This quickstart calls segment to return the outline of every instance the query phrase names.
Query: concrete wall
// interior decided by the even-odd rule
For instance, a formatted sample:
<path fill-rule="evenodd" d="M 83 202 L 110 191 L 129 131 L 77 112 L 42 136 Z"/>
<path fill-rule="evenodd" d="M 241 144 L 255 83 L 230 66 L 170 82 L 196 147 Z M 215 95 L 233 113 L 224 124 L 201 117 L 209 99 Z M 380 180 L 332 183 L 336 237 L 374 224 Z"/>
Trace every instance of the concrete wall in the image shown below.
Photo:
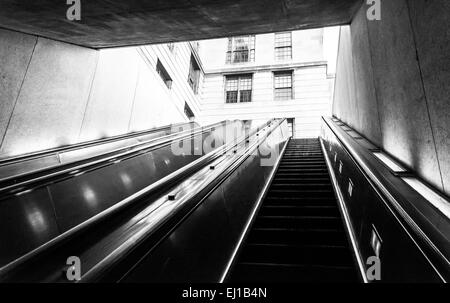
<path fill-rule="evenodd" d="M 187 82 L 191 49 L 189 43 L 177 43 L 174 52 L 170 51 L 166 45 L 147 46 L 138 48 L 123 48 L 98 51 L 46 39 L 5 30 L 0 31 L 0 157 L 25 153 L 88 140 L 111 136 L 187 120 L 183 112 L 185 100 L 189 103 L 194 113 L 198 114 L 198 95 L 194 95 Z M 167 88 L 156 72 L 156 63 L 158 57 L 174 80 L 172 90 Z"/>
<path fill-rule="evenodd" d="M 431 1 L 419 0 L 393 0 L 382 2 L 381 21 L 369 21 L 366 17 L 367 6 L 363 5 L 349 27 L 342 27 L 341 32 L 333 109 L 333 114 L 352 126 L 418 174 L 441 191 L 450 195 L 450 104 L 448 99 L 450 94 L 450 56 L 450 22 L 448 16 L 450 12 L 450 2 L 443 0 Z"/>

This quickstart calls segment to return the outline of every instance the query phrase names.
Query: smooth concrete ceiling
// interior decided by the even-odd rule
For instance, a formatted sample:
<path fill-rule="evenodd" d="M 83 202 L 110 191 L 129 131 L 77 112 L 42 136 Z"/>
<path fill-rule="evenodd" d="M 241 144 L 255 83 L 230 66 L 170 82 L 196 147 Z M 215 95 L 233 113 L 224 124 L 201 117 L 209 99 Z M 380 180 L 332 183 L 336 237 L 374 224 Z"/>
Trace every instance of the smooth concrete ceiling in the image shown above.
<path fill-rule="evenodd" d="M 293 30 L 344 24 L 348 24 L 356 10 L 362 5 L 362 0 L 79 0 L 81 4 L 81 21 L 70 21 L 65 17 L 69 6 L 66 0 L 0 0 L 0 27 L 89 47 L 98 48 L 194 40 L 223 37 L 241 34 L 253 34 L 289 30 Z"/>

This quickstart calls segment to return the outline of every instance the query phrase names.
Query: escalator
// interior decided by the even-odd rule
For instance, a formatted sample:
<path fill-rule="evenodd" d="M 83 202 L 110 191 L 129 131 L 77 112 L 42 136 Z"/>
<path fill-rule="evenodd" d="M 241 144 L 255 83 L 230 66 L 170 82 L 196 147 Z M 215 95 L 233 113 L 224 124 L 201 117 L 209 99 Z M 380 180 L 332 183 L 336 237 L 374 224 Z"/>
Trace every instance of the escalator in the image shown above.
<path fill-rule="evenodd" d="M 202 197 L 228 176 L 226 172 L 239 168 L 239 160 L 249 156 L 249 148 L 255 148 L 271 134 L 279 134 L 278 126 L 283 120 L 274 120 L 261 123 L 222 122 L 172 138 L 167 142 L 141 150 L 136 155 L 131 154 L 119 162 L 117 155 L 108 165 L 71 174 L 71 178 L 49 182 L 43 189 L 48 193 L 57 208 L 50 214 L 40 205 L 46 202 L 38 188 L 16 195 L 7 195 L 0 202 L 8 218 L 0 221 L 0 242 L 4 248 L 0 252 L 0 282 L 67 282 L 67 259 L 74 256 L 82 261 L 82 281 L 119 281 L 154 246 L 185 216 L 193 210 Z M 59 223 L 53 234 L 47 232 L 54 221 Z M 53 189 L 59 186 L 64 195 L 57 198 Z M 15 210 L 19 207 L 24 207 L 27 212 Z M 176 150 L 180 145 L 188 149 Z M 30 230 L 22 232 L 30 224 Z M 116 183 L 115 178 L 124 181 Z M 22 229 L 16 231 L 15 225 Z M 127 175 L 128 179 L 119 177 Z M 147 183 L 138 188 L 141 183 Z"/>
<path fill-rule="evenodd" d="M 357 272 L 345 231 L 324 158 L 318 139 L 302 139 L 298 140 L 290 140 L 275 176 L 247 237 L 240 250 L 238 257 L 228 280 L 234 282 L 354 282 L 358 280 Z"/>
<path fill-rule="evenodd" d="M 383 262 L 382 281 L 437 281 L 435 264 L 442 264 L 443 272 L 448 269 L 443 262 L 431 263 L 393 215 L 374 184 L 366 183 L 368 179 L 347 152 L 341 152 L 329 132 L 318 139 L 291 140 L 286 119 L 273 119 L 261 124 L 252 123 L 239 126 L 237 136 L 223 141 L 222 125 L 200 130 L 198 134 L 186 134 L 131 155 L 122 160 L 68 179 L 84 181 L 81 177 L 97 172 L 95 178 L 86 179 L 85 184 L 90 186 L 92 192 L 80 190 L 75 182 L 65 184 L 64 193 L 72 190 L 80 196 L 72 205 L 63 199 L 57 200 L 52 182 L 45 188 L 57 204 L 68 216 L 55 216 L 60 224 L 65 224 L 88 206 L 95 210 L 65 229 L 60 230 L 52 237 L 43 237 L 48 220 L 41 203 L 45 202 L 37 189 L 0 202 L 7 220 L 0 220 L 0 254 L 0 282 L 176 282 L 181 283 L 216 282 L 369 282 L 367 261 L 374 256 Z M 189 157 L 184 153 L 178 156 L 171 154 L 171 146 L 198 138 L 198 142 L 209 142 L 209 134 L 220 141 L 213 150 Z M 149 183 L 139 189 L 135 186 L 118 199 L 122 191 L 113 178 L 124 173 L 133 177 L 131 182 L 123 182 L 123 186 L 143 182 Z M 81 266 L 80 280 L 71 280 L 65 275 L 71 268 L 67 260 L 72 257 L 79 258 Z M 120 166 L 138 160 L 142 155 L 146 157 L 130 170 Z M 365 206 L 378 208 L 373 212 L 353 211 Z M 400 258 L 409 258 L 408 263 L 401 263 Z M 149 180 L 148 173 L 159 178 Z M 104 187 L 95 180 L 105 180 Z M 22 244 L 33 245 L 25 250 Z M 144 163 L 156 163 L 149 168 Z"/>

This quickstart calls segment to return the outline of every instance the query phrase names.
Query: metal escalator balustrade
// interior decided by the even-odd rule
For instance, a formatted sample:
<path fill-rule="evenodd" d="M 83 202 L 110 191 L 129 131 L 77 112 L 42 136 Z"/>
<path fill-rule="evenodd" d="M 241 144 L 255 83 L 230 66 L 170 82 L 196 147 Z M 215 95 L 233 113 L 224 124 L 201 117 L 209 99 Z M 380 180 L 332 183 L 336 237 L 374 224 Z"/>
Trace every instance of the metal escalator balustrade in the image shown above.
<path fill-rule="evenodd" d="M 47 169 L 93 157 L 108 153 L 112 151 L 122 150 L 125 148 L 135 146 L 141 143 L 150 142 L 161 137 L 166 136 L 188 129 L 199 128 L 198 124 L 193 122 L 187 123 L 179 123 L 126 134 L 93 140 L 59 147 L 5 158 L 0 158 L 0 182 L 1 182 L 45 169 Z"/>
<path fill-rule="evenodd" d="M 141 148 L 103 157 L 69 166 L 64 165 L 61 169 L 45 171 L 41 176 L 37 177 L 33 174 L 16 183 L 12 183 L 4 188 L 0 183 L 0 241 L 2 248 L 0 252 L 0 266 L 7 264 L 73 231 L 84 227 L 97 217 L 117 211 L 128 205 L 128 201 L 130 197 L 145 189 L 155 191 L 169 181 L 166 177 L 203 156 L 207 152 L 203 149 L 201 154 L 187 154 L 175 155 L 172 151 L 173 142 L 188 145 L 193 142 L 202 142 L 207 138 L 215 138 L 221 145 L 224 131 L 229 124 L 223 122 L 196 129 L 187 132 L 166 136 L 152 143 L 147 143 Z"/>
<path fill-rule="evenodd" d="M 303 139 L 299 140 L 290 140 L 270 187 L 246 239 L 241 248 L 228 280 L 232 282 L 326 282 L 358 281 L 356 268 L 351 251 L 320 145 L 319 140 L 315 139 Z"/>
<path fill-rule="evenodd" d="M 176 201 L 165 195 L 159 199 L 161 193 L 185 179 L 200 168 L 204 168 L 200 175 L 206 177 L 210 182 L 216 178 L 210 178 L 211 172 L 218 173 L 222 170 L 230 168 L 232 162 L 222 156 L 235 157 L 242 157 L 236 153 L 227 154 L 233 149 L 237 148 L 241 149 L 265 136 L 256 136 L 257 133 L 271 132 L 272 120 L 263 125 L 264 130 L 255 129 L 238 138 L 237 143 L 231 142 L 219 147 L 169 175 L 157 182 L 162 191 L 154 192 L 155 186 L 147 187 L 119 203 L 133 203 L 133 207 L 122 208 L 120 213 L 116 209 L 115 213 L 108 212 L 98 217 L 92 218 L 92 222 L 82 228 L 71 230 L 59 237 L 0 269 L 0 281 L 64 281 L 66 275 L 62 274 L 62 268 L 68 255 L 80 256 L 83 261 L 83 273 L 89 269 L 84 279 L 95 279 L 105 271 L 109 271 L 109 266 L 104 267 L 105 263 L 112 265 L 119 260 L 143 240 L 157 227 L 165 222 L 175 212 L 178 203 L 185 201 L 181 195 L 196 195 L 195 184 L 201 182 L 198 176 L 185 180 L 175 192 Z M 222 166 L 221 170 L 211 169 L 207 164 L 211 162 L 216 167 Z"/>

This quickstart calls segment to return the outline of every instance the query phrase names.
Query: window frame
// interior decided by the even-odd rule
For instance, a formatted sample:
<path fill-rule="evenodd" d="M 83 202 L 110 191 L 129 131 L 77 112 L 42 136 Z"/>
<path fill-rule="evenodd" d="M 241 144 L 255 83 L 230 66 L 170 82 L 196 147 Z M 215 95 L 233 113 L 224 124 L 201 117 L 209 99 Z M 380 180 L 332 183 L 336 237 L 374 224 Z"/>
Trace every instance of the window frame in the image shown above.
<path fill-rule="evenodd" d="M 156 71 L 167 88 L 170 90 L 172 89 L 173 80 L 172 79 L 162 63 L 158 57 L 156 67 Z"/>
<path fill-rule="evenodd" d="M 252 102 L 253 94 L 253 73 L 246 73 L 244 74 L 238 74 L 224 75 L 224 86 L 225 104 L 226 104 L 248 103 Z M 228 92 L 234 92 L 234 90 L 228 90 L 228 82 L 232 80 L 236 80 L 237 81 L 236 88 L 236 102 L 228 102 Z M 250 89 L 241 89 L 241 85 L 243 85 L 243 84 L 241 80 L 247 80 L 249 79 L 250 81 Z M 250 92 L 249 95 L 248 101 L 242 101 L 243 97 L 242 92 Z"/>
<path fill-rule="evenodd" d="M 292 33 L 291 31 L 289 32 L 283 32 L 275 33 L 274 36 L 274 55 L 275 61 L 283 61 L 292 60 L 293 56 L 292 37 Z M 290 56 L 288 57 L 279 57 L 278 55 L 278 51 L 282 50 L 286 50 L 289 49 Z M 277 42 L 277 36 L 282 35 L 286 35 L 284 34 L 289 34 L 289 44 L 286 44 L 286 41 L 284 41 L 280 38 Z"/>
<path fill-rule="evenodd" d="M 200 79 L 201 71 L 200 66 L 197 61 L 194 55 L 191 52 L 191 56 L 190 60 L 188 77 L 187 81 L 189 85 L 195 94 L 197 95 L 200 84 Z"/>
<path fill-rule="evenodd" d="M 227 64 L 243 64 L 253 62 L 255 62 L 255 58 L 256 52 L 255 53 L 256 43 L 256 39 L 255 35 L 240 35 L 242 36 L 237 36 L 229 37 L 227 43 L 227 48 L 225 62 Z M 247 59 L 245 62 L 244 60 L 240 61 L 235 60 L 235 53 L 242 52 L 246 51 L 244 50 L 237 50 L 236 41 L 236 40 L 240 38 L 248 39 L 247 42 Z"/>
<path fill-rule="evenodd" d="M 295 99 L 294 92 L 294 70 L 282 70 L 278 71 L 273 71 L 273 100 L 276 101 L 287 101 Z M 290 87 L 277 87 L 277 77 L 283 76 L 284 75 L 290 75 L 291 79 L 290 80 Z M 290 88 L 290 97 L 288 98 L 283 98 L 277 97 L 277 90 L 288 89 L 286 88 Z"/>
<path fill-rule="evenodd" d="M 195 119 L 195 115 L 190 107 L 186 101 L 185 102 L 184 109 L 184 113 L 190 121 L 193 121 Z"/>

